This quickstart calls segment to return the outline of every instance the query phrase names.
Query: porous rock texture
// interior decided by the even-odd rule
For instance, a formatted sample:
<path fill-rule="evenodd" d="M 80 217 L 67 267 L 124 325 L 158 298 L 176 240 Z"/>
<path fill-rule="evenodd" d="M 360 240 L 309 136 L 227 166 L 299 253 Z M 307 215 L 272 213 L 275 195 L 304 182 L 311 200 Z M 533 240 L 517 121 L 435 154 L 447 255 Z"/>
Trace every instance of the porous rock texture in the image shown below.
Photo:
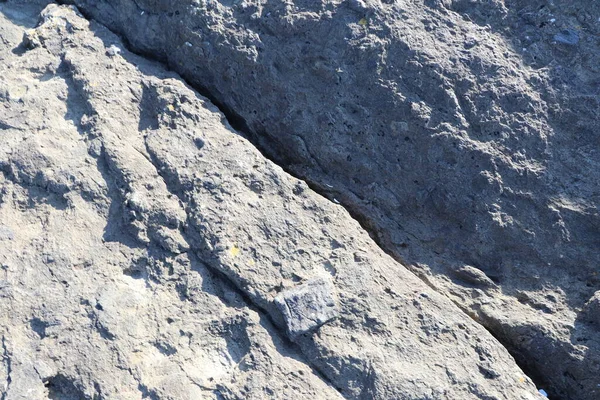
<path fill-rule="evenodd" d="M 600 399 L 600 331 L 592 316 L 600 287 L 599 138 L 600 3 L 587 0 L 225 0 L 72 0 L 89 16 L 98 19 L 126 38 L 132 49 L 167 62 L 191 84 L 215 101 L 264 153 L 322 193 L 343 204 L 387 252 L 489 329 L 555 399 Z"/>
<path fill-rule="evenodd" d="M 36 399 L 537 399 L 541 395 L 502 345 L 479 324 L 382 250 L 343 207 L 326 199 L 264 157 L 243 135 L 233 129 L 218 108 L 160 65 L 129 52 L 118 37 L 99 23 L 85 19 L 75 8 L 39 1 L 0 2 L 0 324 L 0 391 L 2 400 Z"/>

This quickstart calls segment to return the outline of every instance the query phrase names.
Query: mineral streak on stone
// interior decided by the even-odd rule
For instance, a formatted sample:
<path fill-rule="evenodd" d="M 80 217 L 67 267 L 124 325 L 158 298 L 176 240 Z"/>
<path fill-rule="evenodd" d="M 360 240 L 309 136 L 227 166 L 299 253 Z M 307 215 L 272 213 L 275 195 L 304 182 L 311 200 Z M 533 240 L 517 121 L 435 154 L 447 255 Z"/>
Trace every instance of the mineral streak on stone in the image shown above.
<path fill-rule="evenodd" d="M 312 279 L 303 284 L 283 291 L 275 299 L 275 303 L 283 315 L 286 325 L 288 334 L 292 340 L 295 340 L 298 336 L 309 332 L 318 328 L 329 321 L 337 317 L 339 313 L 332 283 L 327 278 Z"/>

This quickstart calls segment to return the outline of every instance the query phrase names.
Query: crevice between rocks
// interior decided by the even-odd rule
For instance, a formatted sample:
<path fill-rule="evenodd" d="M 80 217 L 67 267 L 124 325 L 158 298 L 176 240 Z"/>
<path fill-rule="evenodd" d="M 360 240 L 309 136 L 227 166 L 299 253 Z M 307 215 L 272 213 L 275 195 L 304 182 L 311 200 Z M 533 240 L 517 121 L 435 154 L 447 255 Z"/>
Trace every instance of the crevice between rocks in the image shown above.
<path fill-rule="evenodd" d="M 328 190 L 324 185 L 312 179 L 307 175 L 291 169 L 292 159 L 276 152 L 270 143 L 267 134 L 254 132 L 243 117 L 233 109 L 218 99 L 206 86 L 193 82 L 169 63 L 168 57 L 154 52 L 142 51 L 138 49 L 120 32 L 110 29 L 104 24 L 98 21 L 81 9 L 77 8 L 81 15 L 89 21 L 95 21 L 117 36 L 128 51 L 136 55 L 161 64 L 166 70 L 177 73 L 180 78 L 190 87 L 217 107 L 224 117 L 228 124 L 245 138 L 268 160 L 279 166 L 287 174 L 306 183 L 311 190 L 335 204 L 342 206 L 370 237 L 379 248 L 397 262 L 403 266 L 408 263 L 387 245 L 378 233 L 374 222 L 360 211 L 359 207 L 352 204 L 345 199 L 340 201 L 332 196 L 332 190 Z M 534 369 L 518 360 L 519 356 L 502 338 L 502 334 L 494 332 L 493 328 L 485 325 L 470 316 L 463 306 L 442 293 L 429 281 L 411 271 L 416 277 L 433 290 L 445 297 L 459 308 L 466 316 L 485 329 L 515 358 L 515 362 L 539 388 L 541 374 Z M 211 271 L 234 288 L 242 297 L 247 304 L 252 305 L 260 310 L 260 314 L 267 316 L 267 318 L 280 333 L 279 329 L 267 312 L 257 305 L 234 284 L 232 280 L 218 270 L 211 267 Z M 328 380 L 322 372 L 314 366 L 309 364 L 326 383 L 341 393 L 338 387 Z M 283 340 L 294 348 L 299 348 L 283 334 Z M 56 3 L 60 5 L 70 5 L 69 0 L 57 0 Z M 318 162 L 317 167 L 322 168 Z"/>

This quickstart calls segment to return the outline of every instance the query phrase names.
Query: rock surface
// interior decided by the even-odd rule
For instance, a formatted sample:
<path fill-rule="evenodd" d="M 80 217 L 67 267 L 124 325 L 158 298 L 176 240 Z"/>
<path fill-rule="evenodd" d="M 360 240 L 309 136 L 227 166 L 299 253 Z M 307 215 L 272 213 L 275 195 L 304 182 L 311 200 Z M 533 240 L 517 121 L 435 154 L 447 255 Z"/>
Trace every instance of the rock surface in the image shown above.
<path fill-rule="evenodd" d="M 161 65 L 130 53 L 118 37 L 98 23 L 84 19 L 74 8 L 37 1 L 0 2 L 0 133 L 3 139 L 0 148 L 0 391 L 3 400 L 30 399 L 264 399 L 313 398 L 322 399 L 537 399 L 537 389 L 496 339 L 451 302 L 382 251 L 345 209 L 329 201 L 264 157 L 247 139 L 233 129 L 217 108 Z M 155 2 L 156 11 L 168 9 L 172 4 Z M 474 267 L 463 274 L 479 279 Z"/>
<path fill-rule="evenodd" d="M 255 0 L 121 1 L 71 0 L 92 16 L 127 38 L 133 49 L 160 59 L 217 102 L 266 154 L 325 194 L 346 206 L 386 251 L 492 331 L 555 399 L 600 399 L 600 330 L 590 322 L 584 307 L 599 289 L 600 241 L 599 139 L 600 4 L 586 0 L 525 1 L 521 0 L 403 0 L 265 1 Z"/>

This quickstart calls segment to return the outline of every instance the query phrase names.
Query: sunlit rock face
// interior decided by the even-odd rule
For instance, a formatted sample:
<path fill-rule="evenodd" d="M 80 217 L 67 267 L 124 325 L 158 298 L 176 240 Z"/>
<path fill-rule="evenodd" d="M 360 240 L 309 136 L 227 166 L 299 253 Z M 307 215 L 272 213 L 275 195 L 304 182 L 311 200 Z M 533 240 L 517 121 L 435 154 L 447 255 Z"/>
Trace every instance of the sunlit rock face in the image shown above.
<path fill-rule="evenodd" d="M 52 5 L 40 14 L 44 2 L 3 2 L 2 99 L 6 109 L 0 120 L 5 144 L 0 151 L 5 217 L 0 232 L 7 282 L 20 289 L 20 270 L 41 277 L 36 265 L 60 283 L 62 270 L 80 274 L 99 268 L 103 282 L 70 284 L 67 291 L 76 297 L 88 289 L 79 307 L 83 332 L 94 329 L 106 343 L 137 338 L 131 349 L 148 342 L 158 355 L 140 356 L 148 364 L 124 364 L 139 396 L 173 396 L 185 381 L 203 393 L 227 398 L 307 396 L 324 388 L 346 398 L 528 398 L 537 392 L 505 351 L 479 324 L 491 331 L 551 398 L 598 399 L 598 325 L 595 318 L 600 236 L 598 213 L 598 43 L 598 5 L 587 2 L 455 1 L 286 1 L 73 1 L 82 12 Z M 143 295 L 122 296 L 110 289 L 94 292 L 115 279 L 108 271 L 109 266 L 153 293 L 167 288 L 182 303 L 174 308 L 206 307 L 215 315 L 199 334 L 181 328 L 190 317 L 167 317 L 171 322 L 131 317 L 119 307 L 143 310 Z M 80 374 L 74 359 L 40 368 L 47 392 L 61 386 L 82 396 L 112 392 L 94 387 L 96 368 Z M 75 324 L 48 317 L 26 300 L 5 326 L 21 326 L 36 347 L 60 327 Z M 187 373 L 174 338 L 211 337 L 198 346 L 218 353 L 189 356 L 213 361 L 207 369 Z M 307 370 L 297 388 L 279 377 L 275 388 L 260 378 L 248 384 L 253 369 L 284 376 L 293 366 L 274 354 L 292 358 Z M 42 277 L 32 286 L 65 302 L 62 291 L 45 290 Z M 161 356 L 177 367 L 147 371 Z M 35 229 L 13 216 L 18 211 L 42 224 Z M 222 302 L 225 306 L 200 306 L 201 298 Z M 44 293 L 33 297 L 50 307 Z M 172 328 L 174 337 L 157 337 Z M 147 58 L 167 64 L 172 73 Z M 6 355 L 16 347 L 7 340 Z"/>

